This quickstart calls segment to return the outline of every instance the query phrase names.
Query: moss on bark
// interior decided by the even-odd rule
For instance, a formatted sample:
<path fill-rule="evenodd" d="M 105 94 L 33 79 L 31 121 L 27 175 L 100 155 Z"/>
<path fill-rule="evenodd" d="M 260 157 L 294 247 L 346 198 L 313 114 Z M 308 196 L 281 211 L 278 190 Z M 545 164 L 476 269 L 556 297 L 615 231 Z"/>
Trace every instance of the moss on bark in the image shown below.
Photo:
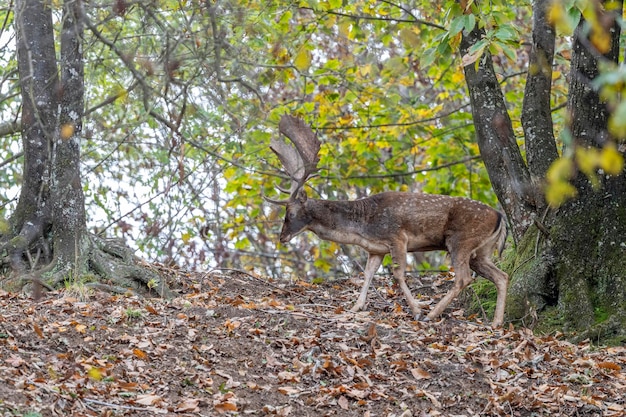
<path fill-rule="evenodd" d="M 557 326 L 573 338 L 588 337 L 597 341 L 622 340 L 626 335 L 626 210 L 621 201 L 605 193 L 590 193 L 549 214 L 548 221 L 549 238 L 544 237 L 537 227 L 530 227 L 519 244 L 516 253 L 509 257 L 507 270 L 511 277 L 507 309 L 507 315 L 510 320 L 519 320 L 522 324 L 544 329 L 553 329 Z"/>

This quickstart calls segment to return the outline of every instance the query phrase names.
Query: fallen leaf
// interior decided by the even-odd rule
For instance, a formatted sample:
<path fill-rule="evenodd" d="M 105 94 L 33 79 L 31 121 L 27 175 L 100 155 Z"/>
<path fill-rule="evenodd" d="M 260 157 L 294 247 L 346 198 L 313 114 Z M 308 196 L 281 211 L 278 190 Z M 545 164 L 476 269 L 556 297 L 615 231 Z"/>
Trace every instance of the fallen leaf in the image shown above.
<path fill-rule="evenodd" d="M 222 403 L 217 404 L 213 407 L 219 412 L 222 413 L 229 411 L 238 411 L 237 405 L 229 402 L 224 402 Z"/>
<path fill-rule="evenodd" d="M 43 339 L 44 338 L 43 333 L 40 327 L 35 323 L 33 323 L 33 328 L 35 332 L 39 337 Z"/>
<path fill-rule="evenodd" d="M 25 364 L 26 362 L 20 357 L 15 355 L 11 355 L 8 359 L 5 360 L 5 362 L 16 368 L 17 368 Z"/>
<path fill-rule="evenodd" d="M 177 405 L 175 409 L 176 412 L 198 412 L 199 410 L 198 405 L 200 400 L 196 399 L 186 399 Z"/>
<path fill-rule="evenodd" d="M 349 403 L 348 399 L 344 396 L 340 396 L 337 402 L 340 407 L 345 410 L 348 410 L 349 408 Z"/>
<path fill-rule="evenodd" d="M 144 360 L 149 356 L 143 350 L 136 348 L 133 349 L 133 354 L 139 358 L 140 359 Z"/>
<path fill-rule="evenodd" d="M 622 370 L 621 369 L 620 365 L 617 364 L 612 362 L 601 362 L 597 364 L 598 367 L 604 369 L 608 369 L 618 371 Z"/>
<path fill-rule="evenodd" d="M 420 368 L 412 368 L 410 372 L 416 380 L 429 379 L 431 378 L 431 374 L 424 370 Z"/>
<path fill-rule="evenodd" d="M 302 390 L 289 386 L 282 386 L 278 388 L 278 392 L 285 395 L 295 395 L 300 393 L 301 391 Z"/>
<path fill-rule="evenodd" d="M 154 405 L 159 403 L 163 401 L 161 397 L 157 395 L 149 394 L 141 394 L 143 395 L 138 395 L 136 400 L 133 402 L 143 405 Z"/>

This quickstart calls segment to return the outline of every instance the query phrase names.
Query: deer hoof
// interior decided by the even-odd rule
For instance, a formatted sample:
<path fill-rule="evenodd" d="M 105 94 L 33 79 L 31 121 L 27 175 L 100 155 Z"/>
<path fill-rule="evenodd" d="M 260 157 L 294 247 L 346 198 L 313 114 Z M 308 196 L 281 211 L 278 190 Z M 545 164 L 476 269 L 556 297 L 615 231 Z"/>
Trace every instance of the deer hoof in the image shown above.
<path fill-rule="evenodd" d="M 421 312 L 416 312 L 418 313 L 414 313 L 414 318 L 416 321 L 420 321 L 427 322 L 431 320 Z"/>
<path fill-rule="evenodd" d="M 356 305 L 354 305 L 350 310 L 350 311 L 355 313 L 360 311 L 362 310 L 362 306 Z"/>

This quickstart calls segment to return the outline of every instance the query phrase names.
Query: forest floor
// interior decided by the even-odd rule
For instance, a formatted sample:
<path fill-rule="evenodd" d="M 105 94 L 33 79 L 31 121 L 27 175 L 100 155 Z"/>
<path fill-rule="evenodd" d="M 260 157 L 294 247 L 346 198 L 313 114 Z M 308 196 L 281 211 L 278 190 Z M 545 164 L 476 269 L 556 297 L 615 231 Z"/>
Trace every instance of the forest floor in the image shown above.
<path fill-rule="evenodd" d="M 173 279 L 179 297 L 169 301 L 75 290 L 47 293 L 37 302 L 25 295 L 0 292 L 0 414 L 4 416 L 152 416 L 164 415 L 197 416 L 233 415 L 318 416 L 623 416 L 626 409 L 626 347 L 595 347 L 588 343 L 574 345 L 555 335 L 540 337 L 523 328 L 490 329 L 479 317 L 467 317 L 459 306 L 449 308 L 439 322 L 418 322 L 409 315 L 400 292 L 385 278 L 379 279 L 369 295 L 368 312 L 353 313 L 348 310 L 357 297 L 360 284 L 358 279 L 315 285 L 302 282 L 274 282 L 239 271 L 194 275 L 178 271 Z M 444 274 L 408 281 L 426 310 L 444 294 L 452 279 Z"/>

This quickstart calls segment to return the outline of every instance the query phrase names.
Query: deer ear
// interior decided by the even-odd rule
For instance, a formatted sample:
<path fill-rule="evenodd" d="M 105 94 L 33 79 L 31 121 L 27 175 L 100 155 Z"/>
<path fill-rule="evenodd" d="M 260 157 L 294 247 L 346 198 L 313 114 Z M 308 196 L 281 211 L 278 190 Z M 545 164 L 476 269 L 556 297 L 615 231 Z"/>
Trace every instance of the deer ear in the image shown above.
<path fill-rule="evenodd" d="M 297 193 L 296 196 L 295 201 L 301 204 L 303 204 L 305 203 L 307 199 L 307 195 L 304 189 L 302 188 L 300 188 Z"/>

